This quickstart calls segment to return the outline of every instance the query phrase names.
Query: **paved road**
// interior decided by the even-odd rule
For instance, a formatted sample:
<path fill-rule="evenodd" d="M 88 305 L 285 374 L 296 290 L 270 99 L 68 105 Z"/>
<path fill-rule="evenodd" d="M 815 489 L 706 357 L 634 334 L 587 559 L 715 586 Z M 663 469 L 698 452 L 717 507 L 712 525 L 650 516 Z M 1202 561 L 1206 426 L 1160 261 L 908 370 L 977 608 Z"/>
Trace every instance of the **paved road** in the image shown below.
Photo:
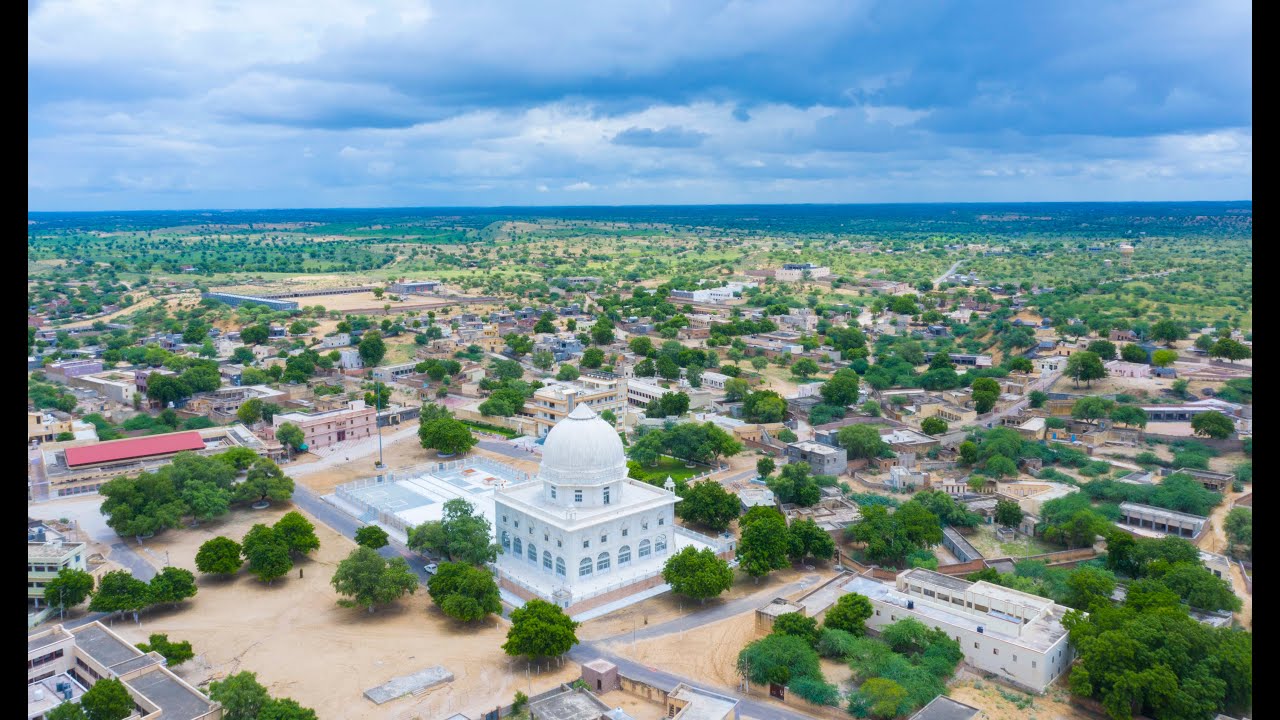
<path fill-rule="evenodd" d="M 964 259 L 956 261 L 952 266 L 932 282 L 936 286 L 944 282 L 945 278 L 955 272 L 964 261 Z"/>
<path fill-rule="evenodd" d="M 538 463 L 541 459 L 541 455 L 536 452 L 532 453 L 525 449 L 517 447 L 506 441 L 502 441 L 486 439 L 479 439 L 477 446 L 482 449 L 504 455 L 515 459 L 524 460 L 530 460 Z"/>
<path fill-rule="evenodd" d="M 295 486 L 295 490 L 292 499 L 293 504 L 343 536 L 354 539 L 355 532 L 365 524 L 327 503 L 309 489 L 299 484 Z M 407 560 L 411 568 L 418 577 L 421 584 L 425 585 L 430 576 L 422 569 L 425 561 L 421 555 L 393 539 L 389 539 L 390 544 L 378 550 L 379 554 L 386 558 L 402 557 Z"/>

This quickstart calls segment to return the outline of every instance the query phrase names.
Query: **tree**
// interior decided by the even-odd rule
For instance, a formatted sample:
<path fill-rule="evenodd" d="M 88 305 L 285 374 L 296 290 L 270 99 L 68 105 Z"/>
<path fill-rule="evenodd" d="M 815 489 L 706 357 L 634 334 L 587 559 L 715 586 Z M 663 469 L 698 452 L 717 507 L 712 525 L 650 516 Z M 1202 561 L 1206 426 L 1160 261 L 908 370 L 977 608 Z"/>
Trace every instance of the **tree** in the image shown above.
<path fill-rule="evenodd" d="M 757 460 L 756 465 L 757 472 L 760 478 L 766 478 L 776 469 L 776 463 L 771 457 L 762 457 Z"/>
<path fill-rule="evenodd" d="M 997 477 L 1011 477 L 1017 475 L 1017 467 L 1014 461 L 1002 455 L 996 455 L 989 458 L 984 466 L 984 470 L 990 475 Z"/>
<path fill-rule="evenodd" d="M 786 401 L 776 392 L 768 390 L 749 393 L 744 399 L 743 413 L 748 422 L 761 423 L 774 423 L 782 421 L 786 412 Z"/>
<path fill-rule="evenodd" d="M 474 567 L 465 563 L 446 562 L 439 565 L 437 572 L 428 580 L 428 591 L 435 604 L 447 615 L 460 621 L 471 622 L 482 619 L 488 614 L 502 612 L 498 588 L 491 573 L 487 569 Z"/>
<path fill-rule="evenodd" d="M 591 338 L 594 343 L 598 345 L 608 345 L 614 342 L 615 336 L 613 322 L 606 317 L 601 317 L 592 327 L 590 331 Z"/>
<path fill-rule="evenodd" d="M 1005 366 L 1010 372 L 1031 373 L 1034 367 L 1030 359 L 1020 356 L 1016 356 L 1006 360 Z"/>
<path fill-rule="evenodd" d="M 100 678 L 80 697 L 79 703 L 87 720 L 123 720 L 134 713 L 134 700 L 123 682 L 115 678 Z"/>
<path fill-rule="evenodd" d="M 263 708 L 259 715 L 259 720 L 317 720 L 317 715 L 315 711 L 301 706 L 297 701 L 289 698 L 272 698 Z"/>
<path fill-rule="evenodd" d="M 382 361 L 386 354 L 386 346 L 381 333 L 376 330 L 367 330 L 362 335 L 357 349 L 363 363 L 367 367 L 375 367 Z"/>
<path fill-rule="evenodd" d="M 646 336 L 634 336 L 628 342 L 628 346 L 631 351 L 637 355 L 647 357 L 653 354 L 655 349 L 651 339 Z"/>
<path fill-rule="evenodd" d="M 241 346 L 235 348 L 232 352 L 230 359 L 232 363 L 243 365 L 248 365 L 254 362 L 255 358 L 253 351 L 247 347 Z"/>
<path fill-rule="evenodd" d="M 470 428 L 461 421 L 448 417 L 441 417 L 433 420 L 422 422 L 419 427 L 418 433 L 422 447 L 426 449 L 434 449 L 442 455 L 450 455 L 467 452 L 479 442 L 472 434 Z"/>
<path fill-rule="evenodd" d="M 905 714 L 904 708 L 910 707 L 910 698 L 906 690 L 898 683 L 886 678 L 874 677 L 863 683 L 850 701 L 850 712 L 854 714 L 854 707 L 862 700 L 861 708 L 865 708 L 865 712 L 877 718 L 892 718 Z"/>
<path fill-rule="evenodd" d="M 948 428 L 948 424 L 942 419 L 936 416 L 931 416 L 922 421 L 921 425 L 921 429 L 925 434 L 936 436 L 947 432 Z"/>
<path fill-rule="evenodd" d="M 787 685 L 794 679 L 806 677 L 821 678 L 820 659 L 813 647 L 803 638 L 780 633 L 771 633 L 763 638 L 753 641 L 740 651 L 737 662 L 738 672 L 750 682 L 762 685 L 769 684 Z"/>
<path fill-rule="evenodd" d="M 1167 367 L 1177 360 L 1178 356 L 1177 352 L 1173 350 L 1165 350 L 1157 350 L 1152 353 L 1152 364 L 1158 367 Z"/>
<path fill-rule="evenodd" d="M 978 446 L 971 441 L 966 440 L 957 447 L 957 449 L 962 462 L 967 465 L 974 465 L 978 459 Z"/>
<path fill-rule="evenodd" d="M 393 602 L 406 593 L 415 593 L 419 581 L 403 557 L 384 558 L 371 547 L 362 546 L 356 548 L 347 558 L 340 562 L 331 580 L 334 589 L 341 595 L 348 596 L 352 600 L 339 600 L 340 604 L 347 607 L 365 606 L 371 614 L 375 605 Z"/>
<path fill-rule="evenodd" d="M 820 369 L 814 360 L 807 358 L 800 358 L 793 363 L 791 367 L 791 371 L 794 376 L 804 379 L 818 373 Z"/>
<path fill-rule="evenodd" d="M 296 511 L 291 511 L 280 518 L 273 527 L 276 536 L 290 552 L 304 555 L 320 547 L 320 542 L 316 534 L 314 525 L 300 513 Z"/>
<path fill-rule="evenodd" d="M 734 402 L 745 399 L 750 393 L 750 384 L 745 380 L 733 378 L 726 381 L 724 386 L 725 394 L 725 398 L 727 402 Z M 639 375 L 639 366 L 637 365 L 636 371 Z"/>
<path fill-rule="evenodd" d="M 289 477 L 269 458 L 258 458 L 249 469 L 245 480 L 234 487 L 234 498 L 237 502 L 258 501 L 284 502 L 291 498 L 294 488 L 294 480 Z M 288 424 L 281 427 L 282 432 Z"/>
<path fill-rule="evenodd" d="M 779 615 L 773 622 L 772 633 L 795 636 L 804 640 L 811 646 L 815 646 L 819 640 L 820 634 L 817 622 L 815 619 L 798 612 L 792 612 Z"/>
<path fill-rule="evenodd" d="M 538 321 L 533 328 L 533 333 L 554 333 L 556 329 L 554 322 L 556 315 L 550 311 L 544 311 L 541 315 Z"/>
<path fill-rule="evenodd" d="M 1186 328 L 1182 323 L 1169 319 L 1164 319 L 1154 324 L 1151 328 L 1149 334 L 1152 339 L 1165 342 L 1167 347 L 1172 347 L 1175 342 L 1186 338 L 1188 335 Z"/>
<path fill-rule="evenodd" d="M 836 550 L 835 543 L 828 532 L 819 527 L 811 517 L 792 521 L 788 528 L 788 556 L 794 562 L 800 562 L 809 558 L 830 559 L 835 555 Z"/>
<path fill-rule="evenodd" d="M 419 526 L 411 528 L 407 534 L 409 547 L 419 552 L 431 552 L 445 556 L 451 560 L 476 565 L 492 562 L 497 558 L 498 546 L 493 540 L 491 525 L 485 517 L 477 512 L 472 504 L 460 497 L 445 501 L 442 521 L 428 521 Z"/>
<path fill-rule="evenodd" d="M 531 661 L 540 658 L 558 657 L 568 652 L 578 641 L 575 631 L 580 625 L 564 613 L 562 609 L 551 603 L 536 598 L 528 601 L 521 607 L 511 611 L 511 622 L 506 641 L 501 648 L 510 656 L 521 656 Z"/>
<path fill-rule="evenodd" d="M 169 604 L 178 602 L 196 595 L 197 591 L 194 574 L 190 571 L 183 568 L 168 566 L 161 569 L 149 582 L 149 590 L 152 604 Z"/>
<path fill-rule="evenodd" d="M 1082 565 L 1071 571 L 1066 577 L 1067 593 L 1063 603 L 1078 610 L 1093 611 L 1095 606 L 1106 607 L 1110 605 L 1112 596 L 1116 586 L 1114 575 L 1107 570 L 1089 565 Z"/>
<path fill-rule="evenodd" d="M 59 570 L 58 575 L 47 582 L 44 589 L 44 600 L 48 606 L 58 608 L 62 611 L 80 604 L 90 595 L 94 587 L 94 578 L 89 572 L 67 567 Z"/>
<path fill-rule="evenodd" d="M 358 529 L 355 534 L 355 539 L 358 545 L 376 550 L 389 544 L 389 536 L 385 530 L 376 525 L 367 525 Z"/>
<path fill-rule="evenodd" d="M 1189 381 L 1184 378 L 1182 379 L 1178 379 L 1173 381 L 1170 388 L 1174 395 L 1180 398 L 1186 398 L 1188 394 Z"/>
<path fill-rule="evenodd" d="M 1245 507 L 1235 507 L 1227 515 L 1224 525 L 1224 529 L 1230 541 L 1233 556 L 1238 556 L 1235 551 L 1239 548 L 1243 548 L 1244 559 L 1250 559 L 1252 555 L 1252 527 L 1253 511 Z M 46 589 L 46 599 L 48 594 Z"/>
<path fill-rule="evenodd" d="M 705 599 L 718 595 L 732 586 L 734 576 L 726 561 L 716 556 L 710 548 L 698 550 L 691 546 L 685 546 L 681 551 L 669 557 L 664 565 L 662 574 L 664 581 L 671 585 L 672 591 L 698 600 L 705 605 Z"/>
<path fill-rule="evenodd" d="M 1140 407 L 1131 405 L 1121 405 L 1114 408 L 1111 412 L 1109 417 L 1113 422 L 1132 427 L 1145 427 L 1148 420 L 1147 414 Z"/>
<path fill-rule="evenodd" d="M 237 410 L 236 415 L 239 421 L 247 425 L 252 425 L 258 422 L 262 419 L 262 411 L 263 401 L 257 398 L 251 398 L 243 403 Z"/>
<path fill-rule="evenodd" d="M 757 580 L 773 570 L 785 568 L 788 564 L 788 554 L 790 547 L 787 535 L 787 524 L 781 514 L 774 511 L 770 514 L 762 515 L 751 520 L 751 512 L 740 521 L 741 535 L 736 552 L 740 568 L 749 575 Z"/>
<path fill-rule="evenodd" d="M 1103 418 L 1107 418 L 1115 406 L 1114 401 L 1095 396 L 1086 396 L 1079 399 L 1073 404 L 1071 414 L 1074 419 L 1084 421 L 1095 421 Z"/>
<path fill-rule="evenodd" d="M 556 376 L 556 380 L 567 381 L 577 380 L 580 376 L 580 371 L 574 366 L 570 364 L 562 364 L 559 368 Z"/>
<path fill-rule="evenodd" d="M 135 646 L 144 652 L 156 652 L 165 658 L 167 667 L 171 668 L 181 664 L 193 658 L 194 654 L 190 641 L 171 642 L 166 634 L 150 634 L 147 643 L 140 643 Z"/>
<path fill-rule="evenodd" d="M 270 329 L 268 325 L 261 323 L 240 328 L 240 337 L 242 342 L 248 345 L 257 345 L 267 342 L 269 337 Z"/>
<path fill-rule="evenodd" d="M 888 444 L 882 440 L 876 426 L 868 424 L 858 424 L 844 427 L 837 430 L 836 439 L 841 446 L 845 448 L 850 459 L 858 459 L 862 458 L 871 459 L 878 457 L 888 449 Z"/>
<path fill-rule="evenodd" d="M 1159 576 L 1159 580 L 1191 607 L 1208 611 L 1238 611 L 1241 607 L 1241 600 L 1234 593 L 1231 586 L 1227 580 L 1217 577 L 1198 561 L 1176 563 L 1170 569 Z"/>
<path fill-rule="evenodd" d="M 807 507 L 814 505 L 821 499 L 821 492 L 816 480 L 811 476 L 809 463 L 797 462 L 783 466 L 778 476 L 767 481 L 767 485 L 775 494 L 780 502 L 785 504 L 792 503 Z"/>
<path fill-rule="evenodd" d="M 845 407 L 855 404 L 859 396 L 859 385 L 860 377 L 857 372 L 851 369 L 845 368 L 836 371 L 827 382 L 822 385 L 819 390 L 822 397 L 827 404 Z M 795 370 L 793 365 L 793 374 Z"/>
<path fill-rule="evenodd" d="M 1104 340 L 1096 340 L 1088 344 L 1086 350 L 1097 355 L 1105 361 L 1113 360 L 1116 356 L 1117 349 L 1114 343 Z"/>
<path fill-rule="evenodd" d="M 1121 359 L 1126 362 L 1137 363 L 1146 363 L 1148 359 L 1147 351 L 1137 344 L 1129 343 L 1121 347 Z"/>
<path fill-rule="evenodd" d="M 288 546 L 274 528 L 261 524 L 255 524 L 246 534 L 242 542 L 242 553 L 249 564 L 249 571 L 261 581 L 271 584 L 277 578 L 289 572 L 293 565 Z"/>
<path fill-rule="evenodd" d="M 79 702 L 64 702 L 52 709 L 44 716 L 45 720 L 87 720 L 87 716 Z"/>
<path fill-rule="evenodd" d="M 1078 388 L 1079 381 L 1085 381 L 1087 387 L 1091 385 L 1092 380 L 1106 377 L 1107 372 L 1101 360 L 1096 354 L 1085 351 L 1075 353 L 1068 357 L 1066 368 L 1066 374 L 1072 378 Z"/>
<path fill-rule="evenodd" d="M 1191 420 L 1191 426 L 1195 435 L 1220 439 L 1224 439 L 1231 436 L 1235 431 L 1235 426 L 1232 420 L 1222 413 L 1215 411 L 1208 411 L 1194 416 Z"/>
<path fill-rule="evenodd" d="M 883 505 L 871 505 L 862 507 L 862 519 L 844 529 L 846 538 L 866 545 L 866 557 L 876 563 L 899 564 L 913 551 L 930 547 L 942 541 L 941 525 L 937 515 L 933 514 L 920 503 L 912 501 L 901 506 L 891 516 Z"/>
<path fill-rule="evenodd" d="M 154 372 L 147 377 L 147 398 L 165 405 L 179 402 L 192 395 L 192 390 L 181 377 L 172 375 L 164 375 Z"/>
<path fill-rule="evenodd" d="M 974 380 L 971 387 L 976 411 L 980 414 L 985 414 L 993 408 L 1000 394 L 999 384 L 991 378 L 982 377 Z"/>
<path fill-rule="evenodd" d="M 555 362 L 554 354 L 547 350 L 539 350 L 534 352 L 531 357 L 532 364 L 537 368 L 543 370 L 549 370 Z"/>
<path fill-rule="evenodd" d="M 591 369 L 595 369 L 599 368 L 603 365 L 605 356 L 603 351 L 599 348 L 588 348 L 584 350 L 580 365 L 584 368 Z"/>
<path fill-rule="evenodd" d="M 133 577 L 127 570 L 117 570 L 109 572 L 102 576 L 97 590 L 93 593 L 89 608 L 92 612 L 135 612 L 151 605 L 151 589 L 146 583 Z"/>
<path fill-rule="evenodd" d="M 257 720 L 267 705 L 271 703 L 271 698 L 266 688 L 257 682 L 255 673 L 244 671 L 228 676 L 225 680 L 211 682 L 208 693 L 211 699 L 222 704 L 223 710 L 223 720 Z"/>
<path fill-rule="evenodd" d="M 1031 408 L 1041 408 L 1047 400 L 1048 396 L 1044 391 L 1035 390 L 1027 394 Z"/>
<path fill-rule="evenodd" d="M 226 537 L 219 536 L 207 541 L 201 545 L 195 558 L 196 566 L 200 572 L 208 574 L 228 575 L 238 572 L 244 561 L 242 555 L 242 549 L 239 543 Z"/>
<path fill-rule="evenodd" d="M 305 435 L 301 428 L 295 424 L 288 422 L 284 422 L 276 431 L 275 436 L 277 440 L 290 449 L 291 453 L 300 450 L 305 442 Z"/>
<path fill-rule="evenodd" d="M 996 506 L 995 513 L 995 521 L 1006 528 L 1013 528 L 1018 526 L 1022 522 L 1024 514 L 1021 508 L 1016 501 L 1011 500 L 999 499 Z"/>
<path fill-rule="evenodd" d="M 1225 358 L 1234 362 L 1235 361 L 1252 357 L 1252 352 L 1249 347 L 1228 337 L 1224 337 L 1217 340 L 1209 350 L 1208 353 L 1211 357 L 1220 358 Z"/>
<path fill-rule="evenodd" d="M 691 485 L 676 508 L 679 515 L 687 521 L 694 522 L 716 531 L 723 531 L 739 516 L 740 500 L 736 495 L 727 491 L 717 482 L 710 479 Z"/>
<path fill-rule="evenodd" d="M 646 407 L 646 415 L 653 418 L 678 417 L 688 412 L 690 399 L 688 395 L 682 392 L 665 392 L 661 397 L 651 400 Z"/>

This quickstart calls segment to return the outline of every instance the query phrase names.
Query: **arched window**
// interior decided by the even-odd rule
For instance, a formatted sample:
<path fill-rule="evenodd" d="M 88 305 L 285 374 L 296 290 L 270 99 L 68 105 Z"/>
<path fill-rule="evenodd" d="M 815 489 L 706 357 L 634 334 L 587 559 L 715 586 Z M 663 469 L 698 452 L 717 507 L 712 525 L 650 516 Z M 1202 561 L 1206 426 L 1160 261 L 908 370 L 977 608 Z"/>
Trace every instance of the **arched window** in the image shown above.
<path fill-rule="evenodd" d="M 553 568 L 552 557 L 549 551 L 544 551 L 542 557 L 543 563 L 543 567 L 546 571 L 551 572 Z"/>
<path fill-rule="evenodd" d="M 617 560 L 617 564 L 621 566 L 630 562 L 631 558 L 631 549 L 629 545 L 623 545 L 618 551 Z"/>
<path fill-rule="evenodd" d="M 567 576 L 566 564 L 562 557 L 557 557 L 555 564 L 555 574 L 559 576 Z"/>
<path fill-rule="evenodd" d="M 603 552 L 598 556 L 597 563 L 597 572 L 603 572 L 608 570 L 610 566 L 610 557 L 608 552 Z"/>
<path fill-rule="evenodd" d="M 505 551 L 511 549 L 511 540 L 508 532 L 504 530 L 501 534 L 501 544 Z"/>
<path fill-rule="evenodd" d="M 665 552 L 667 548 L 667 541 L 665 535 L 660 535 L 655 539 L 654 546 L 654 552 L 659 554 Z"/>
<path fill-rule="evenodd" d="M 638 556 L 642 558 L 649 556 L 651 552 L 651 545 L 649 539 L 644 539 L 639 543 Z"/>
<path fill-rule="evenodd" d="M 529 561 L 536 564 L 538 560 L 538 554 L 534 543 L 530 542 L 527 548 L 527 556 Z"/>
<path fill-rule="evenodd" d="M 517 537 L 514 541 L 513 545 L 514 553 L 517 557 L 523 556 L 523 547 L 522 540 Z"/>
<path fill-rule="evenodd" d="M 589 557 L 581 559 L 579 570 L 579 577 L 590 575 L 592 572 L 593 568 L 591 559 Z"/>

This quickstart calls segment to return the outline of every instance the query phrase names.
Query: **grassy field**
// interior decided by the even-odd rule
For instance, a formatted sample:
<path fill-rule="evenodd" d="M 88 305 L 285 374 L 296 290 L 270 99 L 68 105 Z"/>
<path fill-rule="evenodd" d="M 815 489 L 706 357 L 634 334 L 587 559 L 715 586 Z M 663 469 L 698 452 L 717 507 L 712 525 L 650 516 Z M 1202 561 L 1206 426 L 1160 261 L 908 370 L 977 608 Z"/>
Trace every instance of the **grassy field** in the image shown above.
<path fill-rule="evenodd" d="M 994 525 L 984 525 L 979 526 L 975 533 L 966 537 L 970 544 L 987 558 L 1005 557 L 1023 557 L 1057 551 L 1063 548 L 1051 545 L 1038 539 L 1018 535 L 1013 541 L 1002 541 L 997 538 Z"/>
<path fill-rule="evenodd" d="M 676 480 L 682 480 L 705 472 L 710 468 L 700 465 L 696 465 L 692 468 L 685 467 L 684 462 L 677 459 L 663 456 L 654 467 L 643 467 L 641 481 L 647 481 L 652 479 L 665 480 L 668 476 Z"/>

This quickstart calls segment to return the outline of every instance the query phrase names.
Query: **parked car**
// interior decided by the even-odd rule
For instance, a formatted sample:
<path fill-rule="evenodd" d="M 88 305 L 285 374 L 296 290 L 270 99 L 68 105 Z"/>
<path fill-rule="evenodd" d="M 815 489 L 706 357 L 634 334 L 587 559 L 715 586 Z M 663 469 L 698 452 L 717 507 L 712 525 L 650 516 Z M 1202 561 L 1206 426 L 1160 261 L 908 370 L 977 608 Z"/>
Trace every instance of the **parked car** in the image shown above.
<path fill-rule="evenodd" d="M 437 571 L 438 567 L 437 563 L 429 563 L 424 566 L 424 571 L 428 574 L 434 575 Z"/>

